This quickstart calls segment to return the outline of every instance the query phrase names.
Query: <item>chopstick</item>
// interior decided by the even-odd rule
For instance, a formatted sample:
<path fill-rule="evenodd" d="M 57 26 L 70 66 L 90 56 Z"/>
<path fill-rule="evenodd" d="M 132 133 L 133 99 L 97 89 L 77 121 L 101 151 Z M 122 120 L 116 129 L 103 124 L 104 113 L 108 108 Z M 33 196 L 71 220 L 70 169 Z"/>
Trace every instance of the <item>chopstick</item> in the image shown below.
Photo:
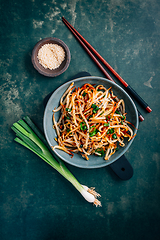
<path fill-rule="evenodd" d="M 136 92 L 129 84 L 125 82 L 123 78 L 116 72 L 102 56 L 89 44 L 77 30 L 63 17 L 62 16 L 62 20 L 69 29 L 73 32 L 73 30 L 75 34 L 73 35 L 80 37 L 81 39 L 85 44 L 85 45 L 89 47 L 93 52 L 103 63 L 117 78 L 123 85 L 130 94 L 140 103 L 142 107 L 146 109 L 147 112 L 151 112 L 152 110 L 148 105 Z M 103 71 L 105 70 L 100 69 Z M 105 74 L 107 77 L 106 73 Z"/>
<path fill-rule="evenodd" d="M 64 23 L 74 35 L 84 48 L 91 57 L 96 63 L 102 71 L 107 78 L 113 82 L 115 82 L 112 78 L 108 73 L 99 62 L 95 56 L 93 54 L 88 48 L 85 44 L 77 34 L 77 32 L 63 16 L 62 19 L 62 20 Z M 144 119 L 144 118 L 141 114 L 137 108 L 139 119 L 141 121 L 145 120 Z M 80 33 L 79 35 L 81 36 Z"/>

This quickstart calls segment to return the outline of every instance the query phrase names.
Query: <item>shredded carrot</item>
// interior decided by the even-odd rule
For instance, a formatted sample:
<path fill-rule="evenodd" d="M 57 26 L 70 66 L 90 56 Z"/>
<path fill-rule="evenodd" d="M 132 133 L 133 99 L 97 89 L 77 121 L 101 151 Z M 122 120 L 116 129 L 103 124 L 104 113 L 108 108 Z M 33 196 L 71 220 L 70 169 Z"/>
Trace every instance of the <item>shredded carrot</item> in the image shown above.
<path fill-rule="evenodd" d="M 123 109 L 124 103 L 123 99 L 117 100 L 117 96 L 114 95 L 111 86 L 108 90 L 103 85 L 94 86 L 86 82 L 82 87 L 75 88 L 73 85 L 68 88 L 60 100 L 60 105 L 57 109 L 53 110 L 53 115 L 59 111 L 61 111 L 61 114 L 57 124 L 55 120 L 54 116 L 53 116 L 54 124 L 54 128 L 56 129 L 58 140 L 58 145 L 54 146 L 64 151 L 73 156 L 73 152 L 77 153 L 78 152 L 87 160 L 89 160 L 89 155 L 94 154 L 100 155 L 102 154 L 96 151 L 98 149 L 102 149 L 105 153 L 104 159 L 107 160 L 115 153 L 118 144 L 123 147 L 126 145 L 124 141 L 127 137 L 129 142 L 134 136 L 132 129 L 128 125 L 128 124 L 134 127 L 131 123 L 122 118 L 122 113 L 119 115 L 117 115 L 116 110 L 121 106 Z M 123 113 L 123 116 L 126 116 L 126 113 Z M 68 109 L 69 111 L 65 110 Z"/>

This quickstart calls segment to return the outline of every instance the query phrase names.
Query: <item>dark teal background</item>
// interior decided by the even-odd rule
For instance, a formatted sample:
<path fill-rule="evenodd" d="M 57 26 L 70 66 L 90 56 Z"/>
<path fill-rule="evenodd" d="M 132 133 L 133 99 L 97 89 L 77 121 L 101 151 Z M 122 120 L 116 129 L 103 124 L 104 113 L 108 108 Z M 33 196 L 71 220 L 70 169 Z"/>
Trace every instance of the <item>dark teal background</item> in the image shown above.
<path fill-rule="evenodd" d="M 160 85 L 159 81 L 160 71 L 160 0 L 134 0 L 130 1 L 124 0 L 95 0 L 91 1 L 79 0 L 50 0 L 42 1 L 38 0 L 8 1 L 0 0 L 0 114 L 1 133 L 0 150 L 0 240 L 74 240 L 78 239 L 107 240 L 160 239 L 160 142 L 159 138 L 160 132 Z M 109 167 L 91 170 L 81 169 L 67 165 L 71 171 L 81 183 L 96 189 L 101 195 L 102 208 L 97 208 L 84 200 L 74 187 L 49 166 L 31 152 L 13 141 L 15 135 L 10 129 L 13 123 L 27 115 L 43 130 L 43 99 L 51 92 L 79 72 L 86 71 L 95 76 L 105 77 L 92 60 L 86 53 L 61 20 L 63 15 L 109 63 L 138 93 L 149 105 L 153 111 L 149 113 L 142 109 L 140 105 L 135 103 L 145 119 L 139 126 L 137 135 L 133 143 L 125 155 L 134 169 L 134 176 L 128 181 L 121 181 Z M 48 37 L 57 37 L 64 41 L 69 47 L 71 54 L 71 63 L 66 72 L 55 78 L 48 78 L 40 75 L 33 67 L 31 63 L 31 53 L 34 46 L 39 40 Z M 114 78 L 117 83 L 122 85 Z"/>

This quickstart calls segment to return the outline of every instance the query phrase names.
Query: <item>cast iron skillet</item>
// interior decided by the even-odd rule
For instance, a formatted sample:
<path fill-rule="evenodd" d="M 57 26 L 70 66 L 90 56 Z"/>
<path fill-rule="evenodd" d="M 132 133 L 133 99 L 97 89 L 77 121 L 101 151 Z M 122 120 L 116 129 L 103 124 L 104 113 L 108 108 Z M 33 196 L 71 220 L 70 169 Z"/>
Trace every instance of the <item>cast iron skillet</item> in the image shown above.
<path fill-rule="evenodd" d="M 98 84 L 102 84 L 108 88 L 112 86 L 114 94 L 116 94 L 119 98 L 123 98 L 125 102 L 127 115 L 127 120 L 131 122 L 136 127 L 132 129 L 135 135 L 138 127 L 138 115 L 136 107 L 134 103 L 127 93 L 120 87 L 116 84 L 104 78 L 98 77 L 93 77 L 86 73 L 87 77 L 83 77 L 77 78 L 76 77 L 82 76 L 82 73 L 76 76 L 75 76 L 73 80 L 67 82 L 61 86 L 47 97 L 44 102 L 46 105 L 45 109 L 43 122 L 44 132 L 49 145 L 53 146 L 57 144 L 55 140 L 56 134 L 55 130 L 53 129 L 52 114 L 52 110 L 59 105 L 59 100 L 62 95 L 72 82 L 74 82 L 76 87 L 81 87 L 84 83 Z M 82 156 L 75 153 L 73 159 L 66 153 L 60 150 L 55 149 L 55 154 L 63 160 L 68 163 L 74 166 L 82 168 L 90 169 L 103 167 L 109 165 L 112 169 L 121 179 L 126 180 L 131 178 L 133 174 L 133 169 L 132 167 L 125 157 L 124 154 L 128 149 L 133 141 L 133 138 L 129 143 L 126 139 L 126 144 L 124 148 L 121 148 L 107 161 L 94 155 L 90 156 L 89 162 L 81 157 Z M 58 118 L 58 112 L 57 114 L 57 120 Z M 47 104 L 46 102 L 47 99 Z"/>

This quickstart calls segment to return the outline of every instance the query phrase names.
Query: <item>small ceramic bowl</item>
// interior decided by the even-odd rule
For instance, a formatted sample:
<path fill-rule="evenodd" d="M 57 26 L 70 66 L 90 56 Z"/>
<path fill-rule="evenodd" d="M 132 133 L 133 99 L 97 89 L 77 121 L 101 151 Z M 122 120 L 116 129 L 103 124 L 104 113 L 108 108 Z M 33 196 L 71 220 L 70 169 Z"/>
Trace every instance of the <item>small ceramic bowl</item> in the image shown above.
<path fill-rule="evenodd" d="M 35 69 L 41 74 L 45 76 L 51 77 L 55 77 L 65 72 L 69 66 L 71 57 L 69 48 L 68 47 L 63 41 L 57 38 L 55 38 L 49 37 L 51 38 L 46 38 L 39 41 L 35 46 L 32 52 L 32 63 Z M 38 52 L 41 47 L 46 44 L 50 44 L 50 43 L 59 45 L 60 46 L 64 49 L 65 53 L 65 58 L 64 60 L 58 68 L 51 70 L 47 68 L 45 68 L 40 64 L 37 55 L 38 57 Z"/>

